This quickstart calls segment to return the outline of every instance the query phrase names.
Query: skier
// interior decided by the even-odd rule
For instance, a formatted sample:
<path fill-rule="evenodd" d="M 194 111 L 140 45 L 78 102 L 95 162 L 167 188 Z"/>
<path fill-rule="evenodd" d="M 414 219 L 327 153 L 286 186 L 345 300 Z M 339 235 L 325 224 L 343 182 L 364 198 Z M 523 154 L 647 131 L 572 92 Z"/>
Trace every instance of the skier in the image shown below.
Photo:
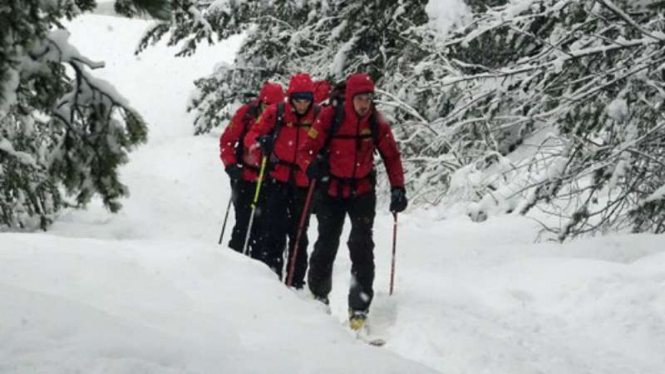
<path fill-rule="evenodd" d="M 373 105 L 374 83 L 366 73 L 353 74 L 347 79 L 344 100 L 339 99 L 330 106 L 325 108 L 308 134 L 307 140 L 299 149 L 299 165 L 311 178 L 326 182 L 317 206 L 318 236 L 309 264 L 308 286 L 316 299 L 328 305 L 328 295 L 332 288 L 332 276 L 333 264 L 339 245 L 345 217 L 348 213 L 351 223 L 351 232 L 347 243 L 352 263 L 352 279 L 348 299 L 350 327 L 357 331 L 364 325 L 373 296 L 373 283 L 375 270 L 373 253 L 374 245 L 372 236 L 376 202 L 375 186 L 374 151 L 378 150 L 386 167 L 391 187 L 391 197 L 390 212 L 402 212 L 407 206 L 401 157 L 389 125 Z"/>
<path fill-rule="evenodd" d="M 263 86 L 257 99 L 240 107 L 235 113 L 232 119 L 225 129 L 220 138 L 220 157 L 231 182 L 232 198 L 235 214 L 235 223 L 228 246 L 235 251 L 242 253 L 251 211 L 250 206 L 253 199 L 258 178 L 260 161 L 262 156 L 260 150 L 250 150 L 243 145 L 243 139 L 251 128 L 255 125 L 257 119 L 267 106 L 283 101 L 284 95 L 282 86 L 277 83 L 266 82 Z M 260 218 L 253 226 L 250 235 L 251 248 L 255 248 L 257 243 L 257 236 L 260 232 Z M 252 257 L 256 258 L 258 253 L 251 252 Z"/>
<path fill-rule="evenodd" d="M 283 260 L 284 248 L 288 236 L 288 268 L 290 268 L 291 255 L 296 237 L 309 183 L 309 177 L 297 167 L 297 150 L 305 138 L 318 113 L 318 108 L 314 103 L 314 86 L 310 76 L 304 73 L 292 75 L 287 92 L 287 102 L 270 106 L 257 124 L 250 131 L 245 139 L 245 145 L 251 148 L 260 147 L 270 158 L 271 171 L 265 183 L 266 206 L 264 216 L 266 224 L 259 246 L 261 253 L 260 259 L 264 262 L 282 279 L 283 273 Z M 307 268 L 307 253 L 308 239 L 306 234 L 308 222 L 305 222 L 304 228 L 298 248 L 294 271 L 292 286 L 298 289 L 303 288 L 305 275 Z"/>

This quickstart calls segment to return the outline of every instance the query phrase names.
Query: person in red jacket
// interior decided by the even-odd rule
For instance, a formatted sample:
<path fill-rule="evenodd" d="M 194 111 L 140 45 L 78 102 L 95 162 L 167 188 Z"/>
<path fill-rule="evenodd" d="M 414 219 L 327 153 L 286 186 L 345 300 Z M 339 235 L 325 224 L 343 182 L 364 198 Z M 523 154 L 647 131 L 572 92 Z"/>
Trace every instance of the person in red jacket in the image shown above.
<path fill-rule="evenodd" d="M 260 149 L 250 150 L 243 146 L 243 139 L 266 107 L 283 101 L 284 95 L 282 85 L 275 83 L 266 82 L 262 88 L 257 99 L 240 107 L 235 113 L 232 119 L 225 129 L 220 138 L 220 157 L 231 182 L 233 200 L 235 215 L 235 223 L 228 246 L 238 252 L 242 252 L 247 231 L 251 212 L 251 207 L 258 178 L 260 161 L 262 156 Z M 258 253 L 255 249 L 257 245 L 257 236 L 260 232 L 261 220 L 255 217 L 255 219 L 250 236 L 250 254 L 256 258 Z"/>
<path fill-rule="evenodd" d="M 325 108 L 308 134 L 307 141 L 300 147 L 298 160 L 301 170 L 305 170 L 310 178 L 322 180 L 322 192 L 317 204 L 318 236 L 309 262 L 308 285 L 315 298 L 327 304 L 332 285 L 332 275 L 333 265 L 339 245 L 345 217 L 348 213 L 351 223 L 351 231 L 347 244 L 350 252 L 352 280 L 348 298 L 350 325 L 357 330 L 364 324 L 373 296 L 373 283 L 375 270 L 373 250 L 374 244 L 372 236 L 376 205 L 374 151 L 378 150 L 386 167 L 392 191 L 390 210 L 395 213 L 406 209 L 407 203 L 404 186 L 404 177 L 400 154 L 389 125 L 373 105 L 374 83 L 367 74 L 354 74 L 347 79 L 344 100 Z M 336 113 L 343 116 L 334 128 Z M 327 153 L 327 157 L 321 157 L 320 152 Z M 343 105 L 337 113 L 336 105 Z"/>
<path fill-rule="evenodd" d="M 292 76 L 287 92 L 288 102 L 268 107 L 260 121 L 250 130 L 245 139 L 245 146 L 251 148 L 260 147 L 269 158 L 271 170 L 265 184 L 266 206 L 264 215 L 265 221 L 264 231 L 260 242 L 261 254 L 259 258 L 281 277 L 283 272 L 283 252 L 288 236 L 288 260 L 287 269 L 290 268 L 291 255 L 296 237 L 310 179 L 297 165 L 297 150 L 306 137 L 307 133 L 314 121 L 318 110 L 314 103 L 314 88 L 311 78 L 308 74 L 301 73 Z M 308 239 L 306 234 L 308 222 L 306 221 L 297 252 L 292 286 L 298 289 L 303 287 L 307 264 L 307 253 Z"/>

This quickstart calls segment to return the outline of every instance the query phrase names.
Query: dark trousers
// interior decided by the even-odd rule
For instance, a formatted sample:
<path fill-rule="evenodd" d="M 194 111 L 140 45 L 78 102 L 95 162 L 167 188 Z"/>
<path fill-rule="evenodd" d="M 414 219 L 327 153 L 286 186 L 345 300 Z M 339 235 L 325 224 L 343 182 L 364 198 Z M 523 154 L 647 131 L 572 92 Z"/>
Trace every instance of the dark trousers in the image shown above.
<path fill-rule="evenodd" d="M 271 179 L 266 185 L 266 197 L 264 229 L 260 245 L 262 253 L 259 258 L 271 268 L 281 278 L 286 276 L 283 271 L 285 248 L 288 257 L 286 270 L 287 274 L 291 266 L 292 253 L 307 193 L 307 188 L 297 187 L 291 184 L 279 182 Z M 307 229 L 309 222 L 308 216 L 301 235 L 294 267 L 293 287 L 301 289 L 304 285 L 304 280 L 307 269 L 307 248 L 308 244 Z"/>
<path fill-rule="evenodd" d="M 235 251 L 242 253 L 251 213 L 251 205 L 255 194 L 256 182 L 252 182 L 240 179 L 234 184 L 232 184 L 232 194 L 235 216 L 235 223 L 228 246 Z M 248 250 L 252 258 L 258 258 L 258 244 L 259 236 L 262 231 L 262 225 L 261 208 L 264 203 L 265 199 L 260 197 L 257 206 L 257 212 L 256 212 L 248 245 Z"/>
<path fill-rule="evenodd" d="M 309 264 L 308 284 L 311 291 L 317 297 L 327 297 L 332 288 L 332 276 L 333 264 L 338 250 L 345 217 L 348 213 L 351 223 L 351 232 L 347 243 L 352 264 L 351 270 L 352 278 L 348 299 L 349 308 L 353 310 L 364 311 L 368 310 L 373 297 L 373 284 L 375 273 L 374 257 L 373 224 L 375 216 L 376 198 L 375 191 L 361 195 L 344 199 L 329 196 L 327 193 L 323 193 L 317 203 L 318 235 Z"/>

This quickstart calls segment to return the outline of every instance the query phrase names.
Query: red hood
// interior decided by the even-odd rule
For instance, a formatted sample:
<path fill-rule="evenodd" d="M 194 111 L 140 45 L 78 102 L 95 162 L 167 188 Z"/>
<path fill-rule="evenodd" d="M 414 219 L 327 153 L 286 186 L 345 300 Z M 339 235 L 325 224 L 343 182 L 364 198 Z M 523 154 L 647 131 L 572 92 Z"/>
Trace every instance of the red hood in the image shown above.
<path fill-rule="evenodd" d="M 303 93 L 307 92 L 313 95 L 314 91 L 314 85 L 311 78 L 309 74 L 303 73 L 299 73 L 292 76 L 288 87 L 287 94 L 290 97 L 294 93 L 298 92 Z"/>
<path fill-rule="evenodd" d="M 374 83 L 369 75 L 364 73 L 358 73 L 350 76 L 347 80 L 345 96 L 346 100 L 353 100 L 354 96 L 360 93 L 374 93 L 375 89 Z"/>
<path fill-rule="evenodd" d="M 259 94 L 258 100 L 267 105 L 271 105 L 283 101 L 284 97 L 283 89 L 281 85 L 277 83 L 266 82 L 262 88 Z"/>
<path fill-rule="evenodd" d="M 359 73 L 351 75 L 348 79 L 346 83 L 345 98 L 345 108 L 347 113 L 356 113 L 353 107 L 353 99 L 355 95 L 362 93 L 374 93 L 375 89 L 374 83 L 369 75 L 365 73 Z"/>

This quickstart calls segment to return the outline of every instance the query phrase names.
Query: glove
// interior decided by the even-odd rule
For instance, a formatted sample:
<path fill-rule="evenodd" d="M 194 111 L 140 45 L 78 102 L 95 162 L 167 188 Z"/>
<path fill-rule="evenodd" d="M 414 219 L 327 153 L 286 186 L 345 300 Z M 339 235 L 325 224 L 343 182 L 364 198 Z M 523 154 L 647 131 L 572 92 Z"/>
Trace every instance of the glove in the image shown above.
<path fill-rule="evenodd" d="M 402 212 L 407 208 L 408 204 L 407 197 L 406 199 L 405 189 L 400 187 L 396 187 L 391 190 L 391 196 L 390 211 L 396 213 Z"/>
<path fill-rule="evenodd" d="M 274 142 L 273 136 L 271 134 L 267 135 L 264 135 L 260 137 L 256 138 L 262 151 L 264 155 L 268 155 L 272 153 Z"/>
<path fill-rule="evenodd" d="M 225 170 L 232 182 L 236 182 L 241 177 L 243 170 L 236 164 L 230 164 Z"/>
<path fill-rule="evenodd" d="M 316 160 L 315 160 L 311 162 L 307 168 L 306 173 L 310 179 L 315 180 L 320 180 L 324 177 L 322 169 L 318 161 Z"/>

